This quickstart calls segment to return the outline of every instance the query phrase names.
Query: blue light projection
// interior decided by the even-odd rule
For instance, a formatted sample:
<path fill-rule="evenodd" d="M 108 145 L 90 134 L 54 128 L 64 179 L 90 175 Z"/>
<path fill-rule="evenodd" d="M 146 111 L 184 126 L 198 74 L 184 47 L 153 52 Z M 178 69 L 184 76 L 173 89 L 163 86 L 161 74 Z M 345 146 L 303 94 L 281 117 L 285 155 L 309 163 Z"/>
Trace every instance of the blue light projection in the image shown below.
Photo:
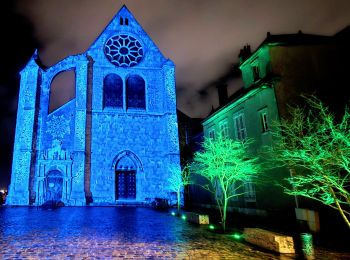
<path fill-rule="evenodd" d="M 108 60 L 113 64 L 117 66 L 126 67 L 131 67 L 137 65 L 141 60 L 143 56 L 143 50 L 141 45 L 139 41 L 133 37 L 129 35 L 116 35 L 107 40 L 105 47 L 105 53 Z"/>
<path fill-rule="evenodd" d="M 103 100 L 104 104 L 104 107 L 123 107 L 123 83 L 122 78 L 115 74 L 110 73 L 112 74 L 108 74 L 104 79 L 104 81 L 103 88 L 104 88 L 103 92 L 104 96 Z"/>
<path fill-rule="evenodd" d="M 41 205 L 50 200 L 62 202 L 66 205 L 85 205 L 87 197 L 96 204 L 114 204 L 118 198 L 132 198 L 137 201 L 155 198 L 171 198 L 167 180 L 169 176 L 168 167 L 170 163 L 179 165 L 179 151 L 176 108 L 175 75 L 175 67 L 172 61 L 164 57 L 156 46 L 124 5 L 110 23 L 85 53 L 68 57 L 46 70 L 41 69 L 35 62 L 35 55 L 21 72 L 21 78 L 11 182 L 7 204 L 12 205 Z M 50 92 L 51 82 L 56 75 L 67 70 L 75 70 L 75 78 L 76 97 L 49 114 Z"/>

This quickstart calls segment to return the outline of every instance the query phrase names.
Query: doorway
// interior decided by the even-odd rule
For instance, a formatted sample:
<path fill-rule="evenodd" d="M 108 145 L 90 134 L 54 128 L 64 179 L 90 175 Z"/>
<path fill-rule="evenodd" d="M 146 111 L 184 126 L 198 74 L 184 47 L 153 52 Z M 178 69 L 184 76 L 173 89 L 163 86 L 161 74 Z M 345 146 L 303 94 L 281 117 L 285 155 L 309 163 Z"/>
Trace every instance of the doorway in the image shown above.
<path fill-rule="evenodd" d="M 115 188 L 116 186 L 115 192 L 115 196 L 116 200 L 124 200 L 122 199 L 132 200 L 136 199 L 136 170 L 116 170 L 116 176 L 115 181 L 116 179 Z"/>
<path fill-rule="evenodd" d="M 63 185 L 63 177 L 61 172 L 57 170 L 52 170 L 47 174 L 46 181 L 46 192 L 45 201 L 53 201 L 57 202 L 61 201 L 62 197 Z"/>

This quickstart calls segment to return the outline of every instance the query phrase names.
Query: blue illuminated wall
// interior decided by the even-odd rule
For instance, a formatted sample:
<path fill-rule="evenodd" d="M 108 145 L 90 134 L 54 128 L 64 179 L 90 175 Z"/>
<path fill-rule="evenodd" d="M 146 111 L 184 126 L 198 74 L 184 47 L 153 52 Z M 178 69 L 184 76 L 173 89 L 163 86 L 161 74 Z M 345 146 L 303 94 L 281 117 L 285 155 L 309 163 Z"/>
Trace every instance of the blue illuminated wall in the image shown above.
<path fill-rule="evenodd" d="M 179 165 L 179 156 L 174 66 L 173 62 L 165 58 L 126 7 L 122 7 L 110 23 L 85 53 L 68 57 L 45 71 L 38 67 L 33 57 L 21 74 L 21 79 L 11 183 L 7 203 L 11 205 L 26 205 L 30 203 L 40 205 L 50 200 L 58 198 L 67 205 L 84 205 L 87 197 L 95 203 L 114 203 L 118 199 L 130 199 L 140 201 L 154 197 L 168 198 L 170 194 L 167 180 L 169 176 L 168 167 L 171 162 Z M 52 112 L 48 112 L 51 82 L 58 73 L 74 69 L 76 82 L 76 97 Z M 133 178 L 127 181 L 122 179 L 123 173 L 133 174 Z M 122 196 L 122 189 L 133 189 L 135 194 L 129 191 L 128 196 Z"/>

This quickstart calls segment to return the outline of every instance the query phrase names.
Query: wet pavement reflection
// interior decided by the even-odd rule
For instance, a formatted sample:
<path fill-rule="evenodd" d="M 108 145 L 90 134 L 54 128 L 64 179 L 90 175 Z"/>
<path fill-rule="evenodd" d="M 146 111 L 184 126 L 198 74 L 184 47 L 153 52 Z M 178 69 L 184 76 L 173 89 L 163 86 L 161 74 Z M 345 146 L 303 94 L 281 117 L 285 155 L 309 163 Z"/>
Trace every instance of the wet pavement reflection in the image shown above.
<path fill-rule="evenodd" d="M 291 256 L 284 256 L 262 251 L 241 242 L 234 240 L 231 236 L 212 233 L 205 229 L 190 224 L 180 219 L 163 212 L 158 212 L 147 208 L 99 207 L 66 207 L 53 210 L 44 210 L 39 208 L 19 207 L 8 208 L 2 207 L 0 211 L 0 258 L 33 259 L 116 259 L 124 258 L 135 259 L 267 259 L 295 259 Z M 341 259 L 339 255 L 324 251 L 317 251 L 319 259 Z"/>

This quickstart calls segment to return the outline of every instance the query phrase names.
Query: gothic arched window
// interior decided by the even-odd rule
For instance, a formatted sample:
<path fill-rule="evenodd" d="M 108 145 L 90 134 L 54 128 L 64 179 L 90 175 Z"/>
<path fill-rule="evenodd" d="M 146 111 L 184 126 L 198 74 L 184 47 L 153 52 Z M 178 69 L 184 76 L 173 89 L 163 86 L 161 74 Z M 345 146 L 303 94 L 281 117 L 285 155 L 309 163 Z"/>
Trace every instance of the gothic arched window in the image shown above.
<path fill-rule="evenodd" d="M 62 106 L 71 100 L 75 98 L 76 95 L 75 90 L 76 80 L 75 71 L 74 69 L 70 69 L 70 70 L 59 72 L 53 79 L 50 86 L 49 109 L 49 113 L 50 113 Z"/>
<path fill-rule="evenodd" d="M 123 107 L 123 82 L 120 76 L 119 76 L 115 74 L 109 74 L 104 78 L 103 85 L 103 107 Z"/>
<path fill-rule="evenodd" d="M 144 109 L 146 108 L 145 99 L 145 82 L 143 78 L 137 75 L 132 75 L 127 78 L 126 85 L 127 109 L 131 108 Z"/>

